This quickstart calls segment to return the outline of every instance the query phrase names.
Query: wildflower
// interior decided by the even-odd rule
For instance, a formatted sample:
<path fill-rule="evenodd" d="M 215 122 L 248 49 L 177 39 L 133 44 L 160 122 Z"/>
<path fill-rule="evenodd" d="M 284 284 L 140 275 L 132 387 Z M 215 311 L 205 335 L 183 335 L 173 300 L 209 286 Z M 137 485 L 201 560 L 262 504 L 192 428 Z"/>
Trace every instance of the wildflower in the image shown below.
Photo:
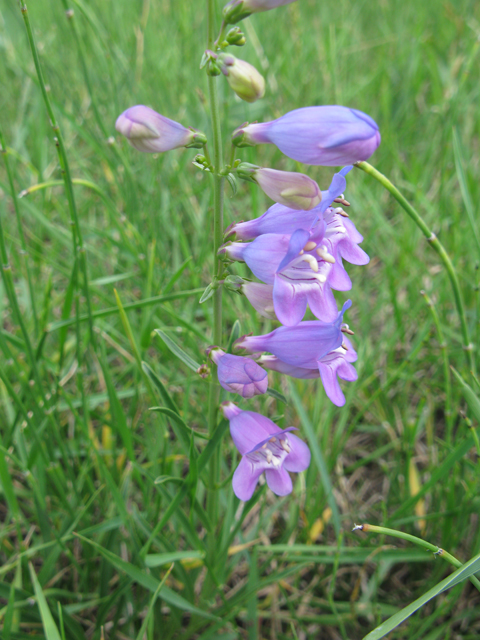
<path fill-rule="evenodd" d="M 239 146 L 250 146 L 262 143 L 274 143 L 286 156 L 303 163 L 312 165 L 335 166 L 350 164 L 368 159 L 379 146 L 381 139 L 377 124 L 367 115 L 360 111 L 342 106 L 315 106 L 302 108 L 292 111 L 273 121 L 265 123 L 256 123 L 238 128 L 233 134 L 233 142 Z"/>
<path fill-rule="evenodd" d="M 182 125 L 161 115 L 150 108 L 142 105 L 138 105 L 129 108 L 118 117 L 115 126 L 117 131 L 126 137 L 131 145 L 141 152 L 158 153 L 174 149 L 179 147 L 200 148 L 205 145 L 206 141 L 204 134 L 193 129 L 187 129 Z"/>
<path fill-rule="evenodd" d="M 224 20 L 228 23 L 235 23 L 247 17 L 253 13 L 265 11 L 294 2 L 296 0 L 231 0 L 224 6 L 223 13 Z"/>
<path fill-rule="evenodd" d="M 316 206 L 321 202 L 322 194 L 316 182 L 304 174 L 276 170 L 269 168 L 262 168 L 246 163 L 241 163 L 237 168 L 237 174 L 244 179 L 256 182 L 265 193 L 276 202 L 296 210 L 304 210 L 308 211 Z"/>
<path fill-rule="evenodd" d="M 346 186 L 346 176 L 353 167 L 347 166 L 334 175 L 328 190 L 321 192 L 321 202 L 311 210 L 307 211 L 296 210 L 282 204 L 274 204 L 261 217 L 251 220 L 232 224 L 226 231 L 226 238 L 235 235 L 237 240 L 249 240 L 266 233 L 291 234 L 298 229 L 311 229 L 317 219 L 321 218 L 336 198 L 344 193 Z"/>
<path fill-rule="evenodd" d="M 266 351 L 276 356 L 287 365 L 309 369 L 319 369 L 321 359 L 330 352 L 340 347 L 343 341 L 342 326 L 344 312 L 351 306 L 351 301 L 347 300 L 335 321 L 330 323 L 325 323 L 317 320 L 301 322 L 295 326 L 282 326 L 267 334 L 256 336 L 244 336 L 237 340 L 234 346 L 238 349 L 242 348 L 251 353 Z"/>
<path fill-rule="evenodd" d="M 345 335 L 341 346 L 331 351 L 319 360 L 317 370 L 298 367 L 286 364 L 275 356 L 269 355 L 263 355 L 256 361 L 261 365 L 267 369 L 297 378 L 306 379 L 321 378 L 327 396 L 336 406 L 343 406 L 345 403 L 345 397 L 336 376 L 346 381 L 354 381 L 358 378 L 356 370 L 351 363 L 357 361 L 357 355 L 350 341 Z"/>
<path fill-rule="evenodd" d="M 277 319 L 274 308 L 273 295 L 273 286 L 267 284 L 252 282 L 246 282 L 241 285 L 240 289 L 258 313 L 263 317 L 275 320 Z"/>
<path fill-rule="evenodd" d="M 263 77 L 252 65 L 229 54 L 219 54 L 217 62 L 222 72 L 226 77 L 228 83 L 233 91 L 243 100 L 251 103 L 263 97 L 265 92 L 265 81 Z"/>
<path fill-rule="evenodd" d="M 242 456 L 240 463 L 234 473 L 232 483 L 235 495 L 241 500 L 248 501 L 252 496 L 261 474 L 265 472 L 266 483 L 275 494 L 282 496 L 289 494 L 292 490 L 292 482 L 288 472 L 301 472 L 308 468 L 311 456 L 309 448 L 302 440 L 292 433 L 293 427 L 282 430 L 269 419 L 255 412 L 241 410 L 234 404 L 230 402 L 222 404 L 223 415 L 230 421 L 230 432 L 235 445 Z"/>
<path fill-rule="evenodd" d="M 267 372 L 250 358 L 225 353 L 224 351 L 217 347 L 209 347 L 207 350 L 208 355 L 217 366 L 217 372 L 219 383 L 224 389 L 233 393 L 237 393 L 244 398 L 250 398 L 265 393 L 268 387 L 268 376 Z"/>

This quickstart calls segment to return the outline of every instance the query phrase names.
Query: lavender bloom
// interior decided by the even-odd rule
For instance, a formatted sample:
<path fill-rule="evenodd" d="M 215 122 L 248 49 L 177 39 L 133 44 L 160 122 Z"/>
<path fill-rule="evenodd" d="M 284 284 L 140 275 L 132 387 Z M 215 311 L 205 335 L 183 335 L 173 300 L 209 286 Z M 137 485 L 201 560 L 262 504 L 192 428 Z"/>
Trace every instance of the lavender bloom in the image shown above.
<path fill-rule="evenodd" d="M 321 202 L 322 194 L 316 182 L 304 174 L 276 170 L 269 168 L 262 168 L 246 163 L 241 163 L 237 168 L 237 174 L 242 178 L 256 182 L 265 193 L 272 199 L 278 203 L 282 204 L 296 210 L 309 210 L 316 206 Z"/>
<path fill-rule="evenodd" d="M 341 346 L 331 351 L 319 360 L 317 370 L 291 366 L 280 360 L 276 356 L 268 355 L 263 355 L 256 361 L 267 369 L 276 371 L 296 378 L 305 379 L 311 379 L 321 377 L 324 388 L 329 399 L 337 406 L 343 406 L 345 403 L 345 397 L 336 376 L 347 381 L 353 381 L 357 380 L 357 372 L 351 363 L 357 361 L 357 355 L 349 339 L 345 335 Z"/>
<path fill-rule="evenodd" d="M 241 292 L 246 296 L 250 303 L 261 316 L 270 319 L 277 320 L 277 318 L 274 310 L 273 291 L 273 286 L 271 285 L 253 282 L 247 282 L 241 285 Z"/>
<path fill-rule="evenodd" d="M 231 0 L 224 6 L 223 13 L 224 20 L 228 23 L 235 23 L 247 17 L 253 13 L 265 11 L 294 2 L 296 0 Z"/>
<path fill-rule="evenodd" d="M 268 373 L 263 369 L 250 358 L 227 354 L 222 350 L 217 347 L 209 347 L 207 350 L 208 355 L 217 366 L 217 372 L 219 383 L 224 389 L 233 393 L 237 393 L 244 398 L 250 398 L 265 393 L 268 387 Z"/>
<path fill-rule="evenodd" d="M 248 501 L 252 496 L 261 474 L 265 471 L 265 477 L 268 485 L 275 494 L 282 496 L 289 494 L 292 490 L 292 482 L 288 472 L 300 472 L 308 468 L 311 456 L 308 446 L 296 436 L 290 433 L 293 427 L 282 430 L 269 419 L 257 413 L 249 411 L 243 411 L 234 404 L 230 402 L 222 405 L 223 414 L 230 422 L 230 432 L 235 445 L 242 456 L 241 461 L 234 473 L 232 483 L 235 495 L 241 500 Z"/>
<path fill-rule="evenodd" d="M 142 105 L 138 105 L 129 108 L 118 117 L 115 126 L 117 131 L 126 137 L 131 145 L 140 151 L 150 153 L 159 153 L 181 147 L 201 148 L 206 142 L 205 135 L 192 129 L 187 129 L 182 125 L 161 115 L 150 108 Z"/>
<path fill-rule="evenodd" d="M 249 240 L 266 233 L 291 234 L 298 229 L 311 229 L 317 219 L 322 217 L 336 198 L 344 193 L 346 186 L 346 181 L 345 177 L 353 167 L 347 166 L 333 176 L 330 186 L 327 191 L 321 191 L 321 202 L 309 211 L 299 211 L 281 204 L 275 204 L 271 207 L 261 217 L 244 222 L 235 223 L 228 228 L 225 236 L 229 237 L 235 235 L 237 240 Z"/>
<path fill-rule="evenodd" d="M 273 143 L 287 156 L 305 164 L 329 166 L 345 165 L 368 159 L 379 146 L 381 139 L 377 124 L 367 115 L 360 111 L 341 106 L 318 106 L 296 109 L 271 122 L 250 124 L 239 128 L 233 134 L 233 142 L 239 146 L 267 143 Z"/>
<path fill-rule="evenodd" d="M 324 323 L 320 321 L 304 321 L 292 327 L 282 326 L 267 334 L 258 336 L 244 336 L 235 342 L 235 348 L 242 348 L 251 353 L 266 351 L 274 355 L 286 364 L 306 369 L 318 369 L 322 358 L 330 352 L 340 347 L 343 341 L 342 326 L 344 312 L 352 305 L 349 299 L 344 305 L 336 320 L 331 323 Z"/>
<path fill-rule="evenodd" d="M 219 54 L 217 61 L 223 74 L 225 75 L 232 90 L 243 100 L 251 103 L 263 97 L 265 92 L 265 81 L 263 77 L 252 65 L 229 54 Z"/>

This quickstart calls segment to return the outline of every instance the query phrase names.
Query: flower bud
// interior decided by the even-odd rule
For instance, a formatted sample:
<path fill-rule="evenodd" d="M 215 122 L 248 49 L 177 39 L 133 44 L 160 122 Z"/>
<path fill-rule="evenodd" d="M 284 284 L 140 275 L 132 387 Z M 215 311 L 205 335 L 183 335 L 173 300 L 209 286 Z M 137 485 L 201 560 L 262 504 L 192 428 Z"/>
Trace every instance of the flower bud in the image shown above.
<path fill-rule="evenodd" d="M 229 54 L 220 54 L 218 57 L 218 63 L 222 72 L 226 77 L 229 84 L 232 89 L 241 99 L 250 103 L 254 102 L 263 96 L 265 92 L 265 83 L 264 79 L 258 71 L 252 65 Z"/>
<path fill-rule="evenodd" d="M 367 160 L 380 144 L 381 138 L 377 124 L 367 115 L 360 111 L 341 106 L 318 106 L 296 109 L 271 122 L 243 125 L 233 132 L 232 142 L 240 147 L 264 143 L 274 144 L 286 155 L 295 160 L 306 164 L 328 166 L 337 166 L 353 164 L 358 161 Z"/>
<path fill-rule="evenodd" d="M 159 114 L 152 109 L 142 105 L 138 105 L 129 108 L 118 117 L 115 126 L 117 131 L 126 137 L 131 145 L 139 151 L 150 153 L 158 153 L 181 147 L 202 148 L 206 142 L 206 138 L 204 134 L 195 130 L 186 128 L 182 125 Z"/>
<path fill-rule="evenodd" d="M 246 39 L 243 33 L 240 28 L 236 26 L 229 30 L 225 38 L 228 44 L 236 46 L 242 46 L 246 43 Z"/>
<path fill-rule="evenodd" d="M 241 291 L 247 298 L 256 311 L 262 316 L 269 319 L 278 320 L 274 310 L 273 291 L 273 285 L 254 282 L 245 282 L 241 287 Z"/>
<path fill-rule="evenodd" d="M 241 163 L 237 168 L 237 173 L 241 178 L 255 181 L 266 194 L 276 202 L 284 205 L 292 209 L 308 211 L 318 205 L 322 199 L 321 191 L 317 183 L 306 175 L 294 172 L 290 172 L 280 171 L 268 168 L 262 168 L 256 167 L 247 163 Z"/>
<path fill-rule="evenodd" d="M 224 389 L 233 393 L 237 393 L 244 398 L 248 398 L 265 393 L 268 387 L 268 376 L 267 372 L 250 358 L 225 353 L 224 351 L 217 347 L 209 347 L 207 350 L 208 355 L 217 366 L 217 372 L 219 383 Z"/>
<path fill-rule="evenodd" d="M 247 17 L 253 13 L 265 11 L 294 2 L 296 0 L 231 0 L 225 6 L 223 10 L 223 17 L 226 23 L 235 23 Z"/>

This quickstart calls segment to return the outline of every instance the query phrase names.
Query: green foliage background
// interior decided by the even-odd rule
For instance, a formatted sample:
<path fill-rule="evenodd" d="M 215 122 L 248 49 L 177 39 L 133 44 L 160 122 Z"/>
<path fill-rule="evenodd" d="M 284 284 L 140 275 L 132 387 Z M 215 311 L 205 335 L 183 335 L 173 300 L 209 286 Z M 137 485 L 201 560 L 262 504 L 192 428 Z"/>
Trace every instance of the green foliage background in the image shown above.
<path fill-rule="evenodd" d="M 193 151 L 179 150 L 158 156 L 141 155 L 115 134 L 115 117 L 132 104 L 147 104 L 170 118 L 209 132 L 206 76 L 198 69 L 206 38 L 204 3 L 167 1 L 35 0 L 28 8 L 50 97 L 66 144 L 73 179 L 85 181 L 73 187 L 86 247 L 94 326 L 94 344 L 86 318 L 86 300 L 74 283 L 69 213 L 54 145 L 17 2 L 0 4 L 0 122 L 17 193 L 32 189 L 17 202 L 28 254 L 25 258 L 4 164 L 0 166 L 0 215 L 22 317 L 36 355 L 40 384 L 34 378 L 25 341 L 2 280 L 0 284 L 0 445 L 0 554 L 0 620 L 5 638 L 137 638 L 321 638 L 361 638 L 381 621 L 426 591 L 448 573 L 449 567 L 426 552 L 394 539 L 349 534 L 354 522 L 369 521 L 420 535 L 466 561 L 480 551 L 478 463 L 462 411 L 466 409 L 458 384 L 452 380 L 452 408 L 447 416 L 443 352 L 471 385 L 449 282 L 433 251 L 394 200 L 368 176 L 356 170 L 348 177 L 349 212 L 372 259 L 368 267 L 347 267 L 355 286 L 337 301 L 354 300 L 347 320 L 355 332 L 359 381 L 345 386 L 347 405 L 339 410 L 328 401 L 318 381 L 292 382 L 273 376 L 271 386 L 288 397 L 288 405 L 270 397 L 247 404 L 288 426 L 294 423 L 317 451 L 316 463 L 296 481 L 293 496 L 279 500 L 261 489 L 241 513 L 228 479 L 237 459 L 227 437 L 224 444 L 217 561 L 205 578 L 205 486 L 180 438 L 177 421 L 147 409 L 165 402 L 137 362 L 140 357 L 158 374 L 188 427 L 205 431 L 207 384 L 171 354 L 153 330 L 159 327 L 200 363 L 209 344 L 211 306 L 197 303 L 209 281 L 212 262 L 209 177 L 192 167 Z M 246 120 L 269 120 L 299 106 L 341 103 L 368 112 L 380 125 L 383 142 L 371 161 L 413 201 L 447 249 L 458 271 L 474 346 L 479 340 L 478 260 L 480 8 L 473 0 L 298 2 L 243 22 L 248 44 L 237 54 L 255 65 L 267 78 L 266 98 L 252 105 L 237 101 L 220 77 L 224 135 Z M 428 604 L 393 635 L 398 639 L 477 638 L 480 630 L 479 595 L 471 584 L 462 584 Z M 329 168 L 301 167 L 269 146 L 241 151 L 244 161 L 307 173 L 326 189 L 333 171 Z M 253 185 L 243 184 L 226 205 L 226 223 L 261 215 L 270 203 Z M 226 297 L 226 341 L 237 317 L 243 332 L 268 332 L 274 325 L 256 315 L 240 296 Z M 446 343 L 441 343 L 421 289 L 434 301 Z M 171 516 L 167 510 L 188 476 L 188 494 Z M 117 309 L 114 286 L 124 306 L 135 345 Z M 172 560 L 176 562 L 156 601 L 153 596 Z M 140 301 L 169 293 L 179 296 L 143 306 Z"/>

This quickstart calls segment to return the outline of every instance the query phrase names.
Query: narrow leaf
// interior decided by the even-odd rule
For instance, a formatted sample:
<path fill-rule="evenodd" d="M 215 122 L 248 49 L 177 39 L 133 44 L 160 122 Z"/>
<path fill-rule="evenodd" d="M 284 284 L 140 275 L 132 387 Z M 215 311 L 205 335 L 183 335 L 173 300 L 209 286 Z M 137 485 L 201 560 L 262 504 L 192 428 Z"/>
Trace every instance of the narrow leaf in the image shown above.
<path fill-rule="evenodd" d="M 461 582 L 465 580 L 480 570 L 480 553 L 449 576 L 412 603 L 400 611 L 395 614 L 371 632 L 365 636 L 363 640 L 379 640 L 384 637 L 410 616 L 432 599 L 441 593 Z"/>
<path fill-rule="evenodd" d="M 131 579 L 150 591 L 155 593 L 159 586 L 160 582 L 153 576 L 145 572 L 141 569 L 130 563 L 125 561 L 97 543 L 77 533 L 75 535 L 86 543 L 96 548 L 102 556 L 118 570 L 123 572 L 128 575 Z M 169 588 L 164 586 L 162 590 L 162 599 L 169 604 L 182 610 L 190 612 L 205 618 L 215 620 L 216 616 L 203 611 Z"/>
<path fill-rule="evenodd" d="M 469 407 L 478 422 L 480 422 L 480 399 L 471 387 L 467 384 L 459 373 L 452 367 L 451 368 L 453 373 L 460 384 L 462 392 Z"/>
<path fill-rule="evenodd" d="M 45 634 L 46 640 L 62 640 L 60 635 L 49 608 L 41 587 L 39 583 L 33 567 L 31 563 L 29 563 L 30 576 L 33 584 L 36 598 L 42 620 L 43 627 Z"/>
<path fill-rule="evenodd" d="M 196 372 L 199 369 L 200 365 L 195 361 L 184 351 L 168 336 L 160 329 L 156 329 L 155 331 L 165 344 L 169 350 L 185 364 L 191 369 Z"/>

